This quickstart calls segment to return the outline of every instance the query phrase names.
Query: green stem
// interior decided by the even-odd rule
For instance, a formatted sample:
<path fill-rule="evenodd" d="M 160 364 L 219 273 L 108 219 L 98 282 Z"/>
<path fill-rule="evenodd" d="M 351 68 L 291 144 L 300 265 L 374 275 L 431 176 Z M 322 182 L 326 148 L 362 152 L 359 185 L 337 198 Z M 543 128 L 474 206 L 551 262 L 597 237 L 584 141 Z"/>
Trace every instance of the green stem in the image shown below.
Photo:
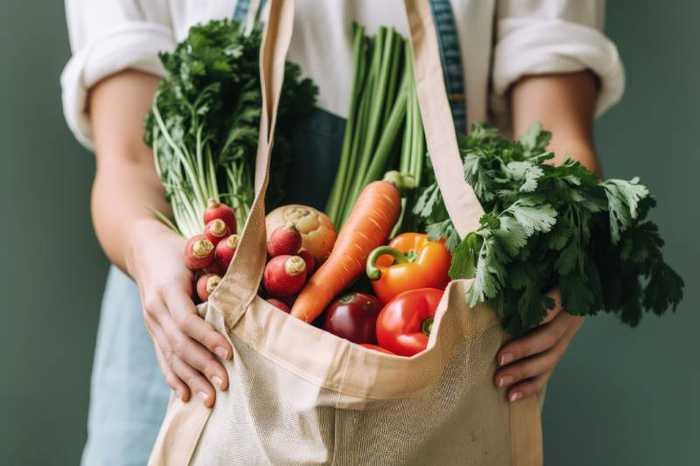
<path fill-rule="evenodd" d="M 410 173 L 412 152 L 411 151 L 414 135 L 414 129 L 412 124 L 415 111 L 414 106 L 414 101 L 412 97 L 413 83 L 414 80 L 411 48 L 409 43 L 405 49 L 404 54 L 406 64 L 404 74 L 408 82 L 408 92 L 410 96 L 407 102 L 407 106 L 405 128 L 402 143 L 402 147 L 400 163 L 400 171 L 403 173 Z"/>
<path fill-rule="evenodd" d="M 364 28 L 353 23 L 353 65 L 354 73 L 352 87 L 350 108 L 345 129 L 344 134 L 338 171 L 335 180 L 326 208 L 326 212 L 334 223 L 337 221 L 338 213 L 343 193 L 346 189 L 349 165 L 352 148 L 352 139 L 358 115 L 359 99 L 364 78 L 364 65 L 366 48 L 365 45 Z"/>
<path fill-rule="evenodd" d="M 401 198 L 401 209 L 399 217 L 392 230 L 390 234 L 390 239 L 395 238 L 400 232 L 404 222 L 405 215 L 407 204 L 407 200 L 405 196 Z"/>
<path fill-rule="evenodd" d="M 153 113 L 156 118 L 156 121 L 165 139 L 180 161 L 192 187 L 195 198 L 205 204 L 206 200 L 199 187 L 198 181 L 190 160 L 187 157 L 174 141 L 168 132 L 156 103 L 154 101 L 153 109 Z"/>
<path fill-rule="evenodd" d="M 207 145 L 207 158 L 209 174 L 209 179 L 211 184 L 209 192 L 216 201 L 220 201 L 219 194 L 217 177 L 216 176 L 216 170 L 214 164 L 213 156 L 209 145 Z"/>
<path fill-rule="evenodd" d="M 351 186 L 353 182 L 358 175 L 358 156 L 367 128 L 367 124 L 370 112 L 372 95 L 371 90 L 373 77 L 369 75 L 362 98 L 358 115 L 358 119 L 352 139 L 352 147 L 349 159 L 348 169 L 344 177 L 345 179 L 344 188 L 341 193 L 341 199 L 335 220 L 336 224 L 336 228 L 339 228 L 345 216 L 346 212 L 350 210 L 352 206 Z"/>
<path fill-rule="evenodd" d="M 421 327 L 421 331 L 425 334 L 429 336 L 432 330 L 434 319 L 433 317 L 429 317 L 422 322 Z"/>
<path fill-rule="evenodd" d="M 396 36 L 396 40 L 393 46 L 390 61 L 390 67 L 388 83 L 388 88 L 386 100 L 387 103 L 393 103 L 398 97 L 398 92 L 400 92 L 399 82 L 404 80 L 399 79 L 401 71 L 401 55 L 405 46 L 406 41 L 397 33 L 394 32 Z M 390 105 L 385 105 L 382 120 L 383 124 L 386 125 L 390 117 L 392 108 Z"/>
<path fill-rule="evenodd" d="M 371 182 L 381 178 L 386 170 L 387 161 L 397 138 L 398 133 L 402 126 L 406 111 L 407 98 L 406 87 L 406 79 L 402 84 L 400 93 L 392 109 L 390 117 L 385 126 L 368 170 L 362 184 L 365 186 Z"/>
<path fill-rule="evenodd" d="M 397 249 L 389 246 L 381 246 L 374 249 L 370 254 L 367 260 L 366 267 L 366 273 L 368 278 L 373 281 L 381 278 L 381 270 L 377 267 L 376 262 L 379 257 L 383 255 L 388 255 L 394 258 L 394 264 L 399 264 L 412 262 L 409 257 Z"/>
<path fill-rule="evenodd" d="M 414 101 L 414 111 L 412 124 L 413 128 L 413 137 L 411 153 L 411 158 L 412 164 L 410 172 L 413 176 L 417 185 L 420 185 L 420 179 L 422 171 L 422 166 L 423 154 L 425 149 L 424 142 L 424 137 L 419 106 L 416 93 L 415 81 L 412 87 L 412 97 Z"/>
<path fill-rule="evenodd" d="M 389 70 L 388 65 L 394 34 L 385 28 L 380 28 L 376 42 L 376 47 L 372 65 L 377 76 L 372 94 L 372 99 L 367 130 L 364 134 L 363 148 L 348 201 L 350 207 L 346 209 L 345 215 L 349 214 L 353 204 L 363 187 L 364 176 L 368 168 L 378 134 L 386 92 Z"/>

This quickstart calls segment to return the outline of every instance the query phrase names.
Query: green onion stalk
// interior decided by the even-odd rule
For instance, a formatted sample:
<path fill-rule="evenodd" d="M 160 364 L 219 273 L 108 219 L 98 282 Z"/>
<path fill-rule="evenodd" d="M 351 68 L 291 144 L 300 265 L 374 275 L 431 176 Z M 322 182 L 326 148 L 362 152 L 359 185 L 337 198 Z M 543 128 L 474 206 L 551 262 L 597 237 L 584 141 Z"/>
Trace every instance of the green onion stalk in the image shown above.
<path fill-rule="evenodd" d="M 158 94 L 151 109 L 155 119 L 153 152 L 156 170 L 168 194 L 175 222 L 165 222 L 172 227 L 177 226 L 176 230 L 188 237 L 201 233 L 203 228 L 202 221 L 209 199 L 220 201 L 214 158 L 207 140 L 203 135 L 203 128 L 196 115 L 197 102 L 192 107 L 191 119 L 196 130 L 194 150 L 190 150 L 182 141 L 176 141 L 166 126 L 158 106 Z M 168 217 L 157 215 L 163 222 Z"/>
<path fill-rule="evenodd" d="M 425 143 L 414 78 L 413 53 L 409 42 L 391 28 L 381 28 L 373 38 L 365 36 L 363 26 L 353 25 L 353 78 L 350 107 L 341 152 L 339 167 L 326 211 L 338 229 L 349 215 L 356 200 L 363 188 L 373 181 L 381 179 L 387 171 L 398 168 L 415 186 L 421 181 L 425 155 Z M 405 196 L 402 200 L 402 216 L 395 229 L 399 229 L 403 223 L 403 213 L 408 200 Z"/>

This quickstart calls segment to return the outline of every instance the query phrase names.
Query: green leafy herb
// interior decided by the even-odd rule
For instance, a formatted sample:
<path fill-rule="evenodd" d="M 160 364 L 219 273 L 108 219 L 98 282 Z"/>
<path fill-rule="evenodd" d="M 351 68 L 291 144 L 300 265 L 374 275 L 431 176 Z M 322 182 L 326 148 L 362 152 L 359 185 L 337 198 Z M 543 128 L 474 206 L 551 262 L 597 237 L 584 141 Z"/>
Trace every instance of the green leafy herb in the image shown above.
<path fill-rule="evenodd" d="M 613 179 L 601 182 L 581 164 L 570 159 L 558 167 L 545 163 L 554 156 L 546 149 L 551 135 L 536 124 L 518 142 L 502 138 L 494 128 L 476 124 L 469 135 L 459 139 L 466 179 L 473 188 L 486 212 L 480 220 L 480 228 L 459 241 L 435 181 L 422 189 L 412 211 L 432 238 L 445 238 L 453 254 L 451 278 L 474 278 L 468 298 L 471 305 L 486 302 L 494 308 L 511 334 L 520 335 L 540 322 L 554 302 L 544 294 L 555 285 L 559 287 L 565 309 L 575 315 L 591 315 L 601 311 L 617 313 L 625 324 L 637 325 L 645 308 L 659 315 L 676 307 L 683 297 L 683 280 L 664 262 L 661 250 L 663 244 L 656 225 L 644 219 L 655 203 L 648 190 L 636 178 L 630 181 Z"/>
<path fill-rule="evenodd" d="M 151 110 L 146 119 L 145 142 L 153 148 L 157 171 L 165 188 L 178 229 L 189 237 L 203 230 L 202 215 L 209 198 L 226 201 L 234 208 L 240 226 L 244 223 L 254 196 L 254 171 L 261 103 L 259 72 L 259 53 L 262 32 L 256 27 L 247 35 L 242 25 L 232 20 L 215 20 L 206 24 L 192 27 L 186 39 L 170 53 L 162 53 L 160 57 L 167 74 L 160 84 Z M 289 138 L 298 122 L 310 113 L 314 106 L 317 89 L 309 79 L 301 79 L 301 70 L 296 64 L 286 63 L 285 82 L 279 107 L 278 130 L 271 165 L 271 180 L 267 199 L 273 204 L 281 199 L 286 164 L 289 158 Z"/>

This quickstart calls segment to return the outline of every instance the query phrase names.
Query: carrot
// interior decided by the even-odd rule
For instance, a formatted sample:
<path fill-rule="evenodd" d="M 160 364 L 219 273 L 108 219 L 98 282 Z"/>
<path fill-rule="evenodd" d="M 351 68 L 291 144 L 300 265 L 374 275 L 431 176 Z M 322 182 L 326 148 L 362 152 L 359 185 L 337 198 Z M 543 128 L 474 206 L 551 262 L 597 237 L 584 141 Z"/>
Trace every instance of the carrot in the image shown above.
<path fill-rule="evenodd" d="M 396 184 L 389 181 L 376 181 L 369 184 L 363 189 L 354 206 L 350 215 L 342 227 L 329 257 L 316 271 L 298 296 L 291 310 L 291 314 L 305 321 L 310 322 L 320 315 L 333 298 L 347 287 L 363 272 L 367 258 L 373 249 L 385 243 L 399 215 L 401 207 L 400 194 Z"/>

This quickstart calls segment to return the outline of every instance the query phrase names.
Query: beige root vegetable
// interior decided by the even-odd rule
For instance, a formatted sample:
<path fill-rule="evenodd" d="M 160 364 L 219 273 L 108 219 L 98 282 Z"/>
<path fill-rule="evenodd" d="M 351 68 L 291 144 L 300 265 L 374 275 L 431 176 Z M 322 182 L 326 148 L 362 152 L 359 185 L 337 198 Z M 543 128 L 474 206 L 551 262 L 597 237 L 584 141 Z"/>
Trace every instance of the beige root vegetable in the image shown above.
<path fill-rule="evenodd" d="M 299 232 L 302 238 L 301 248 L 309 252 L 319 264 L 323 262 L 330 254 L 337 236 L 335 229 L 329 217 L 323 213 L 309 206 L 294 204 L 278 207 L 268 214 L 266 220 L 267 240 L 277 229 L 289 224 L 293 225 Z"/>

